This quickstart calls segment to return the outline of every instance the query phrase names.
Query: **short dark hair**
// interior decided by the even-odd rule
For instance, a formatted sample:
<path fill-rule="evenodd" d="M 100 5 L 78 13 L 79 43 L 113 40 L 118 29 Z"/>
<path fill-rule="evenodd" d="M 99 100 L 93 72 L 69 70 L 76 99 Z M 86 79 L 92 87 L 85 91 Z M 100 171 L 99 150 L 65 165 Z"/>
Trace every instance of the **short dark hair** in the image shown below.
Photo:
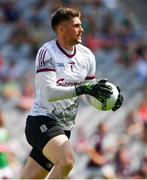
<path fill-rule="evenodd" d="M 80 19 L 81 15 L 80 11 L 72 8 L 62 7 L 61 7 L 58 9 L 52 14 L 51 19 L 51 25 L 54 31 L 56 31 L 57 26 L 62 22 L 68 20 L 69 20 L 75 17 L 79 17 Z"/>

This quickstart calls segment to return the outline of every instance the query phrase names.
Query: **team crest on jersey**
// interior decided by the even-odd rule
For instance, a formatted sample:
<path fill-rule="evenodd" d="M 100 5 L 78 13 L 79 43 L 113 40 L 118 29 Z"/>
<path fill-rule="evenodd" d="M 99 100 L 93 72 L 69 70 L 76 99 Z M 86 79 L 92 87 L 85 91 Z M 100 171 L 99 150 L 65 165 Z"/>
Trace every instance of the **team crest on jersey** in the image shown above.
<path fill-rule="evenodd" d="M 73 71 L 73 67 L 75 64 L 76 63 L 72 61 L 68 63 L 70 65 L 71 71 Z"/>
<path fill-rule="evenodd" d="M 65 67 L 64 63 L 60 62 L 57 62 L 56 65 L 56 67 Z"/>

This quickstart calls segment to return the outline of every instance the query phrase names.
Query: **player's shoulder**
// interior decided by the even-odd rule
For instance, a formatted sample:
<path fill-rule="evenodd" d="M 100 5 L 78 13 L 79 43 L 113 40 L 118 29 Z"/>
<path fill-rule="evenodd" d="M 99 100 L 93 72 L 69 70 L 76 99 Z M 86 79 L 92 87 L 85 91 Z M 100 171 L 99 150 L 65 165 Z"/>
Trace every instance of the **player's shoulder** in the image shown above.
<path fill-rule="evenodd" d="M 55 42 L 55 40 L 50 40 L 52 41 L 49 41 L 45 43 L 41 46 L 40 47 L 36 56 L 36 61 L 39 62 L 44 62 L 49 59 L 50 59 L 52 55 L 51 54 L 51 48 L 55 49 L 51 46 L 54 46 Z"/>
<path fill-rule="evenodd" d="M 93 52 L 87 47 L 81 44 L 78 44 L 77 46 L 77 50 L 80 51 L 85 54 L 89 55 L 93 55 Z"/>
<path fill-rule="evenodd" d="M 44 49 L 48 50 L 56 45 L 56 41 L 55 40 L 51 40 L 47 42 L 42 45 L 39 49 L 40 51 L 40 49 Z"/>

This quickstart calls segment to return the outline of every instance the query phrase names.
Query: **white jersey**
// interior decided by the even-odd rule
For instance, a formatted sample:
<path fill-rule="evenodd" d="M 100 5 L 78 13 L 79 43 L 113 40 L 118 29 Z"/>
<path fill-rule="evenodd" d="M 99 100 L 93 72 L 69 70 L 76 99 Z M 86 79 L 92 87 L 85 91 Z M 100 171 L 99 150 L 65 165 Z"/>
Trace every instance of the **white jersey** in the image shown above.
<path fill-rule="evenodd" d="M 48 116 L 57 120 L 59 124 L 63 127 L 63 130 L 68 130 L 72 129 L 75 122 L 75 119 L 79 102 L 79 98 L 80 97 L 76 96 L 75 87 L 76 84 L 81 84 L 84 82 L 90 81 L 95 79 L 95 58 L 92 52 L 87 48 L 83 45 L 79 44 L 75 46 L 73 54 L 68 54 L 59 44 L 55 39 L 44 44 L 39 50 L 36 57 L 35 70 L 35 84 L 36 94 L 33 107 L 30 114 L 34 116 L 43 115 Z"/>

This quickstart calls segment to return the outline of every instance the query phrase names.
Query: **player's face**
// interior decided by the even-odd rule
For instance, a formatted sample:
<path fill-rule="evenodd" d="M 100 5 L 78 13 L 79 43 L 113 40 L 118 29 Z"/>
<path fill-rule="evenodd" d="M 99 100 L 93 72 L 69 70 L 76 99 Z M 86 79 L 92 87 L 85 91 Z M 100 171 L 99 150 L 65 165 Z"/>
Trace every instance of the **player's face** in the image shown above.
<path fill-rule="evenodd" d="M 76 17 L 74 18 L 69 21 L 65 21 L 62 26 L 63 26 L 64 32 L 63 30 L 63 35 L 66 42 L 68 42 L 70 45 L 74 45 L 82 42 L 81 38 L 83 30 L 82 26 L 81 25 L 81 21 L 79 17 Z"/>

